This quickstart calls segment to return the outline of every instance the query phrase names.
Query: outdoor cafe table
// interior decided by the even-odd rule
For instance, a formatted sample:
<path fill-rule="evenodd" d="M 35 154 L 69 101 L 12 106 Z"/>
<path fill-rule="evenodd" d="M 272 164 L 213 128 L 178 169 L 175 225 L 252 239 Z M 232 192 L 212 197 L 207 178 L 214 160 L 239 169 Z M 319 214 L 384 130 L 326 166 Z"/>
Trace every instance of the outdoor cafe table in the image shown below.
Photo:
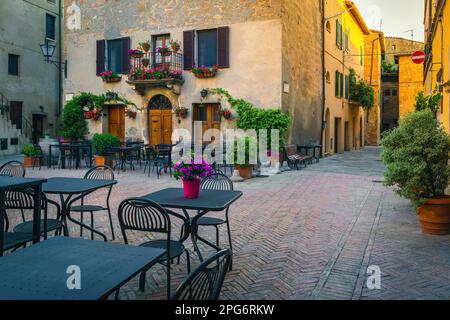
<path fill-rule="evenodd" d="M 185 199 L 183 193 L 183 189 L 172 188 L 168 188 L 142 197 L 143 199 L 152 201 L 157 203 L 163 207 L 170 213 L 170 209 L 181 209 L 186 217 L 190 224 L 187 228 L 196 251 L 199 257 L 200 261 L 204 260 L 197 243 L 198 240 L 219 251 L 221 249 L 207 240 L 201 237 L 197 233 L 197 223 L 199 218 L 210 212 L 220 212 L 225 210 L 229 207 L 242 196 L 242 191 L 202 190 L 200 192 L 199 198 L 195 199 Z M 196 215 L 191 219 L 188 210 L 196 211 Z"/>
<path fill-rule="evenodd" d="M 80 152 L 86 150 L 88 155 L 89 161 L 89 167 L 92 168 L 93 164 L 92 157 L 92 153 L 93 153 L 91 144 L 75 143 L 69 144 L 55 144 L 49 146 L 49 153 L 48 168 L 50 169 L 52 166 L 52 148 L 56 148 L 60 149 L 61 157 L 61 168 L 65 170 L 66 156 L 66 150 L 70 150 L 76 154 L 75 161 L 75 168 L 78 169 L 80 168 L 80 161 L 81 163 Z"/>
<path fill-rule="evenodd" d="M 105 188 L 117 184 L 117 181 L 113 180 L 99 180 L 75 178 L 64 178 L 56 177 L 54 178 L 49 178 L 42 188 L 44 193 L 47 194 L 59 195 L 61 202 L 61 212 L 64 222 L 67 228 L 67 218 L 74 223 L 101 236 L 106 242 L 107 240 L 105 235 L 98 231 L 91 228 L 91 227 L 73 219 L 70 215 L 70 206 L 77 201 L 99 189 Z"/>
<path fill-rule="evenodd" d="M 31 240 L 35 243 L 39 242 L 40 238 L 41 203 L 42 198 L 41 194 L 42 184 L 47 181 L 44 179 L 34 179 L 18 177 L 0 176 L 0 256 L 4 255 L 3 254 L 4 242 L 6 238 L 18 245 L 28 242 Z M 26 188 L 32 188 L 34 192 L 33 230 L 33 234 L 30 240 L 29 235 L 20 237 L 21 236 L 13 233 L 5 233 L 5 225 L 4 227 L 6 211 L 6 192 L 8 191 L 25 189 Z"/>
<path fill-rule="evenodd" d="M 0 300 L 91 300 L 106 299 L 112 293 L 117 290 L 138 274 L 151 268 L 165 252 L 165 250 L 156 248 L 148 248 L 81 239 L 79 238 L 56 237 L 0 258 Z M 68 279 L 72 274 L 68 274 L 70 266 L 79 266 L 81 290 L 74 289 L 70 290 L 67 284 L 72 282 Z"/>

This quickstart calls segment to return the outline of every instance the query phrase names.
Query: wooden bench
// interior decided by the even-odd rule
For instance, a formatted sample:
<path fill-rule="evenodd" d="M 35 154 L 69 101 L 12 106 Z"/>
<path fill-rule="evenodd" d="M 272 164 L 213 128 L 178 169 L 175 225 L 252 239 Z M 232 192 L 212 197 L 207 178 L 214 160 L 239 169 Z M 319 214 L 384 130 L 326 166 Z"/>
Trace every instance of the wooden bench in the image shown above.
<path fill-rule="evenodd" d="M 313 157 L 308 155 L 304 155 L 298 152 L 298 149 L 296 145 L 286 145 L 285 148 L 286 156 L 288 163 L 289 167 L 293 168 L 295 165 L 295 167 L 298 171 L 299 169 L 298 165 L 304 165 L 306 168 L 308 164 L 312 164 Z"/>

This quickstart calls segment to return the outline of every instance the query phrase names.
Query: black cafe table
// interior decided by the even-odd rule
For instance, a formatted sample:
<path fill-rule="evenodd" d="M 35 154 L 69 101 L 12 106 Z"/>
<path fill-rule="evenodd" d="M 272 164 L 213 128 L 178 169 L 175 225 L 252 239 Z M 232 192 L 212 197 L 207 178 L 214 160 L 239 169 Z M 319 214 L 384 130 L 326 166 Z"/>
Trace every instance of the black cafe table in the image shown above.
<path fill-rule="evenodd" d="M 40 239 L 41 202 L 42 198 L 41 192 L 42 188 L 42 184 L 47 181 L 44 179 L 35 179 L 18 177 L 0 176 L 0 256 L 3 256 L 4 245 L 11 244 L 19 246 L 32 240 L 34 243 L 38 243 Z M 31 237 L 28 235 L 21 235 L 13 233 L 4 232 L 5 228 L 4 224 L 6 212 L 5 206 L 6 202 L 6 191 L 21 190 L 28 188 L 33 189 L 34 193 L 33 229 L 33 233 Z"/>
<path fill-rule="evenodd" d="M 68 149 L 71 153 L 75 153 L 75 169 L 79 169 L 81 161 L 81 152 L 86 151 L 89 159 L 89 167 L 92 168 L 93 164 L 93 150 L 91 144 L 77 143 L 72 143 L 68 144 L 55 144 L 49 146 L 49 155 L 48 168 L 50 169 L 52 166 L 52 150 L 55 148 L 59 148 L 61 155 L 61 168 L 64 169 L 66 168 L 66 152 Z"/>
<path fill-rule="evenodd" d="M 56 178 L 49 178 L 47 182 L 43 185 L 42 189 L 45 194 L 59 195 L 61 203 L 61 213 L 66 227 L 65 230 L 65 235 L 68 235 L 67 229 L 67 219 L 80 226 L 101 236 L 106 242 L 107 240 L 105 235 L 87 225 L 73 219 L 70 215 L 70 206 L 81 199 L 97 190 L 117 184 L 117 181 L 113 180 L 96 180 L 92 179 L 70 178 L 54 177 Z"/>
<path fill-rule="evenodd" d="M 55 237 L 35 245 L 0 258 L 0 300 L 92 300 L 105 299 L 138 274 L 151 268 L 165 252 L 165 250 L 156 248 L 148 248 L 74 238 L 62 237 Z M 80 290 L 67 285 L 74 283 L 68 278 L 78 276 L 72 271 L 78 268 L 80 272 Z"/>
<path fill-rule="evenodd" d="M 186 217 L 190 224 L 187 228 L 196 251 L 199 257 L 200 261 L 204 261 L 203 257 L 199 249 L 197 242 L 198 240 L 219 251 L 221 249 L 207 240 L 201 237 L 197 233 L 197 223 L 199 218 L 210 212 L 220 212 L 225 210 L 228 208 L 244 194 L 240 191 L 202 190 L 200 192 L 199 198 L 195 199 L 185 199 L 183 193 L 183 189 L 173 188 L 168 188 L 147 195 L 141 198 L 155 202 L 163 207 L 170 213 L 171 213 L 170 209 L 181 209 Z M 194 211 L 196 214 L 192 219 L 187 211 Z"/>

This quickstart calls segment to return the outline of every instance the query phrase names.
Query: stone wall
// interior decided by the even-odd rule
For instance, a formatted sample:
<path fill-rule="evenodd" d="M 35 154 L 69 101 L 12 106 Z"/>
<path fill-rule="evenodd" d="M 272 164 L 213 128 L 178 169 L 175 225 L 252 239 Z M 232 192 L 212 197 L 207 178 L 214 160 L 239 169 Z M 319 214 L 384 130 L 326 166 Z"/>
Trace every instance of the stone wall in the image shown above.
<path fill-rule="evenodd" d="M 418 93 L 423 90 L 423 65 L 414 63 L 409 55 L 407 56 L 400 56 L 399 59 L 399 116 L 400 118 L 409 113 L 415 111 L 414 104 L 415 106 L 415 99 Z"/>
<path fill-rule="evenodd" d="M 284 0 L 282 9 L 283 39 L 283 82 L 289 86 L 289 93 L 283 92 L 283 109 L 289 112 L 292 118 L 292 128 L 288 139 L 293 143 L 302 144 L 313 142 L 320 143 L 322 124 L 323 101 L 322 68 L 322 27 L 321 0 Z"/>

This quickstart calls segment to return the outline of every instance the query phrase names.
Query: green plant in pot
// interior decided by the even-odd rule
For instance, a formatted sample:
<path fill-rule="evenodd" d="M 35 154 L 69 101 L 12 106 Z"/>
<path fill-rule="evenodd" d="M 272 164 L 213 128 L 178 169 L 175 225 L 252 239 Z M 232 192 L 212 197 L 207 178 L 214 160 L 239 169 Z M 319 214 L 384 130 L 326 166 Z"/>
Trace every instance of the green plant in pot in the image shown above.
<path fill-rule="evenodd" d="M 417 208 L 417 212 L 424 233 L 429 234 L 441 235 L 450 233 L 450 197 L 445 195 L 445 190 L 448 185 L 450 174 L 449 158 L 450 150 L 450 137 L 443 129 L 434 116 L 432 111 L 427 110 L 409 114 L 401 119 L 399 127 L 385 134 L 382 140 L 383 147 L 382 158 L 387 168 L 385 174 L 385 185 L 394 186 L 396 191 L 400 196 L 410 199 Z"/>
<path fill-rule="evenodd" d="M 39 152 L 37 148 L 32 144 L 25 144 L 22 152 L 24 156 L 24 166 L 27 167 L 31 167 L 34 165 L 39 165 L 39 158 L 36 158 L 39 156 Z"/>
<path fill-rule="evenodd" d="M 95 156 L 96 165 L 107 165 L 111 166 L 111 163 L 109 163 L 107 158 L 108 154 L 108 149 L 112 147 L 116 147 L 120 146 L 120 139 L 114 135 L 108 134 L 94 134 L 92 142 L 93 149 Z"/>
<path fill-rule="evenodd" d="M 253 176 L 253 166 L 256 162 L 258 145 L 256 137 L 245 136 L 234 141 L 232 147 L 228 149 L 227 156 L 227 162 L 234 164 L 235 169 L 239 171 L 240 176 L 245 179 L 251 179 Z"/>

